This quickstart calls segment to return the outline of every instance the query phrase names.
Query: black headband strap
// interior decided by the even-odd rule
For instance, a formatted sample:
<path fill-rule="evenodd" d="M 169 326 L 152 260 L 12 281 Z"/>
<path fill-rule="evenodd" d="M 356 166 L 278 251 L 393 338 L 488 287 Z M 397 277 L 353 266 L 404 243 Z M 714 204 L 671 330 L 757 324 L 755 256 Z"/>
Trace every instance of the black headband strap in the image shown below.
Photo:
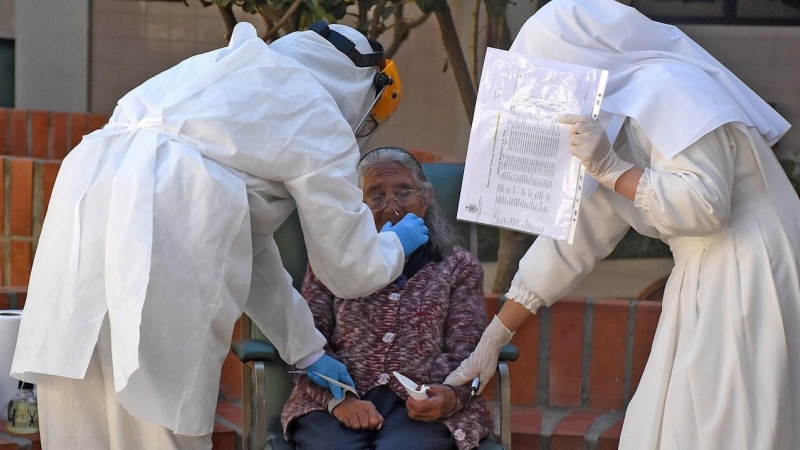
<path fill-rule="evenodd" d="M 319 20 L 311 24 L 309 29 L 315 32 L 330 42 L 336 48 L 350 59 L 358 67 L 364 67 L 381 66 L 385 61 L 384 50 L 381 44 L 377 41 L 373 39 L 367 38 L 370 45 L 374 52 L 369 54 L 363 54 L 358 51 L 354 42 L 343 35 L 331 29 L 325 20 Z"/>

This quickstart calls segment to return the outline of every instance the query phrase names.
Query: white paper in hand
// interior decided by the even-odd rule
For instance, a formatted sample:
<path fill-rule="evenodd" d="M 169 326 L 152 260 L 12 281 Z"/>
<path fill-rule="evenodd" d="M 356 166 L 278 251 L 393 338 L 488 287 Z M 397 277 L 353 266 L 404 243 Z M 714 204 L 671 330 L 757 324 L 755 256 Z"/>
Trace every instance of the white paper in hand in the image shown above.
<path fill-rule="evenodd" d="M 398 381 L 406 390 L 410 396 L 416 400 L 423 400 L 427 398 L 427 392 L 429 387 L 425 385 L 419 385 L 410 379 L 399 373 L 395 371 L 393 374 Z"/>
<path fill-rule="evenodd" d="M 609 72 L 599 69 L 526 56 L 518 53 L 487 48 L 471 130 L 457 215 L 457 219 L 544 236 L 572 243 L 577 223 L 585 169 L 570 151 L 569 128 L 557 122 L 558 115 L 569 113 L 598 117 Z"/>

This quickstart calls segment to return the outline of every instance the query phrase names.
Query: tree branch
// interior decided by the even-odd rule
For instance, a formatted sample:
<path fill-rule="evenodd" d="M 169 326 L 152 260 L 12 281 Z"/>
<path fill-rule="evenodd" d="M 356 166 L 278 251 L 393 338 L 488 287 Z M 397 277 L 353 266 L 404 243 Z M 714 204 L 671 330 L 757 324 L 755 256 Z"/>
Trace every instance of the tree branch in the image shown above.
<path fill-rule="evenodd" d="M 225 6 L 217 6 L 221 14 L 226 27 L 227 33 L 225 37 L 226 41 L 230 41 L 234 27 L 238 22 L 234 14 L 233 9 L 233 5 L 232 3 Z"/>
<path fill-rule="evenodd" d="M 476 85 L 479 79 L 478 74 L 478 31 L 480 16 L 480 10 L 481 0 L 475 0 L 475 8 L 473 12 L 473 40 L 472 51 L 473 73 L 473 81 Z"/>
<path fill-rule="evenodd" d="M 380 33 L 378 29 L 378 24 L 381 23 L 381 19 L 386 4 L 386 0 L 378 0 L 378 1 L 374 10 L 372 18 L 368 35 L 371 39 L 376 39 Z"/>
<path fill-rule="evenodd" d="M 386 58 L 391 59 L 400 46 L 407 38 L 409 33 L 409 29 L 403 17 L 404 11 L 404 5 L 402 2 L 396 4 L 396 8 L 393 14 L 394 14 L 395 23 L 390 27 L 394 27 L 393 40 L 392 42 L 386 51 Z"/>
<path fill-rule="evenodd" d="M 303 0 L 294 0 L 294 1 L 284 14 L 278 22 L 261 37 L 266 42 L 268 42 L 268 39 L 274 34 L 292 17 L 299 7 L 302 4 Z"/>
<path fill-rule="evenodd" d="M 259 5 L 257 8 L 258 13 L 266 25 L 266 29 L 272 28 L 274 23 L 274 19 L 270 13 L 271 9 L 270 7 L 270 11 L 266 11 L 265 8 Z"/>
<path fill-rule="evenodd" d="M 367 31 L 367 17 L 369 9 L 366 4 L 366 0 L 358 0 L 358 19 L 355 28 L 360 31 Z"/>
<path fill-rule="evenodd" d="M 446 0 L 437 0 L 434 12 L 440 27 L 442 38 L 446 53 L 454 74 L 459 91 L 468 119 L 471 124 L 477 99 L 477 93 L 471 79 L 470 73 L 465 60 L 451 12 Z"/>

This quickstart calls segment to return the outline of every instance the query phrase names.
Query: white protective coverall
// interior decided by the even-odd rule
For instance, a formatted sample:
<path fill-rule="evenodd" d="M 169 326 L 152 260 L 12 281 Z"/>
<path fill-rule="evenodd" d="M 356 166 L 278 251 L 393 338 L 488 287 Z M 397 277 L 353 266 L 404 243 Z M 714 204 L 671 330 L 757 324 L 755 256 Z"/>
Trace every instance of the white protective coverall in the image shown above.
<path fill-rule="evenodd" d="M 644 170 L 633 202 L 603 186 L 583 201 L 574 245 L 539 237 L 524 257 L 507 296 L 534 311 L 565 296 L 603 258 L 609 254 L 631 226 L 644 235 L 664 240 L 671 248 L 676 263 L 666 287 L 661 317 L 644 374 L 627 411 L 620 444 L 621 450 L 690 449 L 795 449 L 800 441 L 800 278 L 798 267 L 800 201 L 770 148 L 789 128 L 789 124 L 726 69 L 675 27 L 653 22 L 631 8 L 611 0 L 553 0 L 525 23 L 510 51 L 606 69 L 611 71 L 600 118 L 620 158 Z"/>
<path fill-rule="evenodd" d="M 312 268 L 335 294 L 347 298 L 365 295 L 388 284 L 401 273 L 404 257 L 402 245 L 394 233 L 376 233 L 371 211 L 363 204 L 355 173 L 359 152 L 353 132 L 376 95 L 372 83 L 377 68 L 359 68 L 314 31 L 294 33 L 273 44 L 278 52 L 260 40 L 251 24 L 238 24 L 228 47 L 193 57 L 143 83 L 120 100 L 108 126 L 89 135 L 63 160 L 38 245 L 11 375 L 35 382 L 37 373 L 79 379 L 84 377 L 106 316 L 108 320 L 116 399 L 132 416 L 166 427 L 179 435 L 200 436 L 212 432 L 222 363 L 228 352 L 234 323 L 245 311 L 290 364 L 320 352 L 325 343 L 304 300 L 292 289 L 290 277 L 283 269 L 273 233 L 297 207 Z"/>

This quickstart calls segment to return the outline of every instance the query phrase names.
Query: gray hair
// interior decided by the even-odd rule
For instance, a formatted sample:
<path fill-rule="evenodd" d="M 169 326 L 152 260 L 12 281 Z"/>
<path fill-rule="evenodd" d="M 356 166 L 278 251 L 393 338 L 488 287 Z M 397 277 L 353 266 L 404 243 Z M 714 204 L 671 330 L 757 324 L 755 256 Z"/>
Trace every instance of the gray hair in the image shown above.
<path fill-rule="evenodd" d="M 380 147 L 365 154 L 359 163 L 357 168 L 359 188 L 363 188 L 364 175 L 374 164 L 383 162 L 400 164 L 412 174 L 412 178 L 418 189 L 429 189 L 433 186 L 428 180 L 419 162 L 407 151 L 397 147 Z M 428 207 L 423 219 L 429 231 L 429 242 L 433 250 L 443 257 L 449 254 L 459 242 L 456 232 L 445 218 L 441 208 L 432 194 Z"/>

